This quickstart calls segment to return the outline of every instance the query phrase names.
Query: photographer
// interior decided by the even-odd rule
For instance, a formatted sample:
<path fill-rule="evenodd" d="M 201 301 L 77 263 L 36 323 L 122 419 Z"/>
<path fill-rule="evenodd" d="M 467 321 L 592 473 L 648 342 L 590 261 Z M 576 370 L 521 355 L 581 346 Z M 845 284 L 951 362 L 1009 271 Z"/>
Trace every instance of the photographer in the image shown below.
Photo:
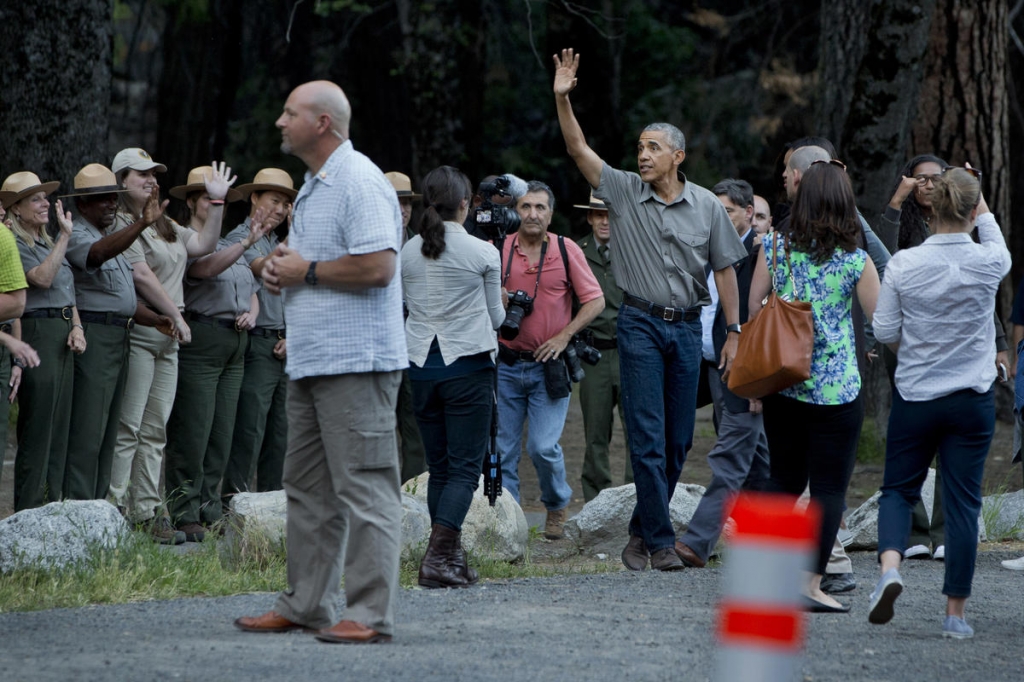
<path fill-rule="evenodd" d="M 477 582 L 476 572 L 469 569 L 460 543 L 461 528 L 476 489 L 490 434 L 494 384 L 494 353 L 497 348 L 494 332 L 505 317 L 501 302 L 499 253 L 493 246 L 470 236 L 460 224 L 468 213 L 471 185 L 465 175 L 450 166 L 442 166 L 428 173 L 423 182 L 424 210 L 419 231 L 401 250 L 402 280 L 409 313 L 406 328 L 414 409 L 425 447 L 429 477 L 427 498 L 432 527 L 429 543 L 419 569 L 418 583 L 427 588 L 465 587 Z"/>
<path fill-rule="evenodd" d="M 544 537 L 560 539 L 572 488 L 567 483 L 562 450 L 558 442 L 564 425 L 571 390 L 568 370 L 562 356 L 574 335 L 586 327 L 604 308 L 604 295 L 581 250 L 574 242 L 547 236 L 555 201 L 549 186 L 533 180 L 516 206 L 522 223 L 516 233 L 506 237 L 502 254 L 502 287 L 508 301 L 506 319 L 500 330 L 498 378 L 498 449 L 501 456 L 503 484 L 518 502 L 520 498 L 518 469 L 524 420 L 530 420 L 526 449 L 537 471 L 543 504 L 547 510 Z M 574 291 L 582 306 L 572 318 L 572 300 Z"/>

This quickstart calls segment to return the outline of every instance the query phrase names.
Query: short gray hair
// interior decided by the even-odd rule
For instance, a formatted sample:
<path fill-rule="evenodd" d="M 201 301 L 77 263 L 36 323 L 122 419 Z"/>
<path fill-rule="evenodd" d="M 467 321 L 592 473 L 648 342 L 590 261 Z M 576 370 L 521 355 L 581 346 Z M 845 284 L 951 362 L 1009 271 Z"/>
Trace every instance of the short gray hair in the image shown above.
<path fill-rule="evenodd" d="M 679 128 L 669 123 L 663 122 L 656 122 L 648 125 L 644 128 L 642 132 L 660 132 L 665 133 L 669 143 L 672 144 L 673 150 L 685 150 L 685 136 Z"/>
<path fill-rule="evenodd" d="M 712 193 L 718 196 L 725 196 L 735 205 L 741 208 L 745 208 L 749 206 L 753 206 L 754 198 L 753 187 L 745 180 L 729 178 L 721 181 L 712 188 Z"/>
<path fill-rule="evenodd" d="M 549 202 L 549 209 L 553 212 L 555 208 L 555 198 L 552 190 L 548 185 L 540 181 L 532 180 L 527 183 L 526 191 L 523 195 L 536 192 L 544 192 L 547 194 Z"/>
<path fill-rule="evenodd" d="M 789 168 L 804 173 L 815 161 L 830 161 L 831 155 L 824 148 L 816 146 L 806 146 L 796 149 L 790 157 Z"/>

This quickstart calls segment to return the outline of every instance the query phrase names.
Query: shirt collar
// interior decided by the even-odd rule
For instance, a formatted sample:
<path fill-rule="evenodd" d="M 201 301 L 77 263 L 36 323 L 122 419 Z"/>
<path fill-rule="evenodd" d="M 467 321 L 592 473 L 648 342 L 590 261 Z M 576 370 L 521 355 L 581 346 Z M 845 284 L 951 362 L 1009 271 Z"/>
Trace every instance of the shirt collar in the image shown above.
<path fill-rule="evenodd" d="M 678 203 L 684 200 L 692 205 L 694 201 L 693 191 L 682 170 L 677 170 L 677 176 L 679 180 L 683 182 L 683 189 L 679 196 L 668 205 Z M 652 199 L 660 203 L 665 204 L 664 200 L 655 194 L 650 183 L 644 182 L 643 181 L 639 200 L 641 203 Z"/>
<path fill-rule="evenodd" d="M 974 243 L 970 233 L 942 233 L 930 235 L 923 243 L 941 244 Z"/>
<path fill-rule="evenodd" d="M 468 234 L 464 227 L 458 223 L 453 221 L 444 221 L 445 231 L 447 233 L 457 233 Z"/>
<path fill-rule="evenodd" d="M 307 170 L 304 176 L 305 183 L 309 184 L 313 181 L 319 181 L 331 187 L 337 175 L 339 169 L 344 162 L 345 158 L 353 151 L 353 146 L 350 139 L 346 141 L 337 147 L 320 169 L 315 174 Z"/>

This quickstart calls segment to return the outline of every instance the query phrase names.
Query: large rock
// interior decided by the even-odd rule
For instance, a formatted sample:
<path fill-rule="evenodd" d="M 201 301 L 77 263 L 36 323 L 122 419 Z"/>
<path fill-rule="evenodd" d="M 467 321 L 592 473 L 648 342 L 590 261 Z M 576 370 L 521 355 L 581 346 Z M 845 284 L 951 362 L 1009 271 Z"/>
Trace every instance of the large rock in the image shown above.
<path fill-rule="evenodd" d="M 852 534 L 852 540 L 846 547 L 850 550 L 858 550 L 873 551 L 878 549 L 878 508 L 881 495 L 879 491 L 848 515 L 846 520 L 848 529 Z M 923 486 L 921 496 L 927 513 L 930 519 L 934 502 L 935 480 L 935 470 L 930 468 Z M 987 536 L 984 520 L 984 514 L 979 514 L 979 542 L 986 542 Z"/>
<path fill-rule="evenodd" d="M 636 500 L 636 492 L 634 483 L 618 487 L 606 489 L 584 506 L 580 512 L 565 523 L 566 537 L 583 553 L 589 554 L 604 553 L 618 556 L 628 540 L 628 526 Z M 670 506 L 670 514 L 677 537 L 684 532 L 705 490 L 703 486 L 692 484 L 677 484 Z"/>
<path fill-rule="evenodd" d="M 983 508 L 982 515 L 986 522 L 986 535 L 994 540 L 1006 540 L 1011 539 L 1024 540 L 1024 490 L 1019 490 L 1011 493 L 993 495 L 983 498 Z"/>
<path fill-rule="evenodd" d="M 0 574 L 19 568 L 60 569 L 85 561 L 97 550 L 113 548 L 128 531 L 128 526 L 116 507 L 103 500 L 54 502 L 40 508 L 21 511 L 0 522 Z"/>
<path fill-rule="evenodd" d="M 495 506 L 491 507 L 483 492 L 483 478 L 482 475 L 462 527 L 462 546 L 474 555 L 500 561 L 516 561 L 524 558 L 529 538 L 529 527 L 524 513 L 506 489 L 497 499 Z M 403 485 L 403 492 L 408 492 L 426 505 L 429 473 L 425 473 Z M 429 535 L 429 520 L 426 534 Z"/>
<path fill-rule="evenodd" d="M 285 545 L 287 521 L 287 494 L 282 490 L 262 493 L 239 493 L 232 497 L 230 520 L 226 527 L 224 549 L 228 557 L 237 558 L 247 553 L 283 549 Z M 430 521 L 425 501 L 402 491 L 402 556 L 408 558 L 413 551 L 425 544 L 430 532 Z"/>

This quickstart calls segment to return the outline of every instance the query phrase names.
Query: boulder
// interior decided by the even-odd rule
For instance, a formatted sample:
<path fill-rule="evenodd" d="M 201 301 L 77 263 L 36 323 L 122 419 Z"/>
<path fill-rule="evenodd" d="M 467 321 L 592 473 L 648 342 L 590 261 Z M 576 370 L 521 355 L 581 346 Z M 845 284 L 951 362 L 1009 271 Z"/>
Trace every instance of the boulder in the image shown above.
<path fill-rule="evenodd" d="M 128 526 L 116 507 L 103 500 L 53 502 L 40 508 L 21 511 L 0 521 L 0 574 L 20 568 L 62 569 L 85 561 L 97 550 L 113 548 L 128 532 Z"/>
<path fill-rule="evenodd" d="M 875 551 L 878 547 L 878 506 L 881 495 L 880 490 L 846 517 L 847 526 L 852 535 L 852 539 L 845 549 L 854 550 Z M 935 470 L 930 468 L 923 486 L 921 495 L 927 514 L 931 516 L 934 500 L 935 478 Z M 979 515 L 979 542 L 986 542 L 987 536 L 983 515 Z"/>
<path fill-rule="evenodd" d="M 568 540 L 573 543 L 581 553 L 590 554 L 603 553 L 618 557 L 628 540 L 628 526 L 636 499 L 635 484 L 628 484 L 623 486 L 602 490 L 598 496 L 585 505 L 581 511 L 566 522 L 565 533 Z M 670 514 L 677 537 L 684 532 L 705 490 L 704 486 L 680 483 L 676 487 L 670 506 Z"/>
<path fill-rule="evenodd" d="M 506 489 L 497 499 L 495 506 L 491 507 L 483 492 L 483 476 L 480 480 L 462 528 L 462 546 L 473 555 L 499 561 L 516 561 L 524 558 L 529 538 L 529 527 L 522 509 Z M 425 473 L 403 485 L 403 492 L 411 494 L 426 506 L 429 473 Z M 424 539 L 429 535 L 429 522 Z"/>
<path fill-rule="evenodd" d="M 982 516 L 987 520 L 985 529 L 988 537 L 994 540 L 1007 540 L 1011 539 L 1024 540 L 1024 490 L 1019 490 L 1012 493 L 998 494 L 983 498 L 983 509 Z"/>
<path fill-rule="evenodd" d="M 232 497 L 230 519 L 225 531 L 224 551 L 227 557 L 236 559 L 245 554 L 269 549 L 273 551 L 283 550 L 285 546 L 287 519 L 287 498 L 284 490 L 260 493 L 239 493 Z M 402 556 L 408 558 L 411 552 L 425 544 L 430 532 L 430 522 L 425 500 L 420 500 L 402 491 Z"/>

